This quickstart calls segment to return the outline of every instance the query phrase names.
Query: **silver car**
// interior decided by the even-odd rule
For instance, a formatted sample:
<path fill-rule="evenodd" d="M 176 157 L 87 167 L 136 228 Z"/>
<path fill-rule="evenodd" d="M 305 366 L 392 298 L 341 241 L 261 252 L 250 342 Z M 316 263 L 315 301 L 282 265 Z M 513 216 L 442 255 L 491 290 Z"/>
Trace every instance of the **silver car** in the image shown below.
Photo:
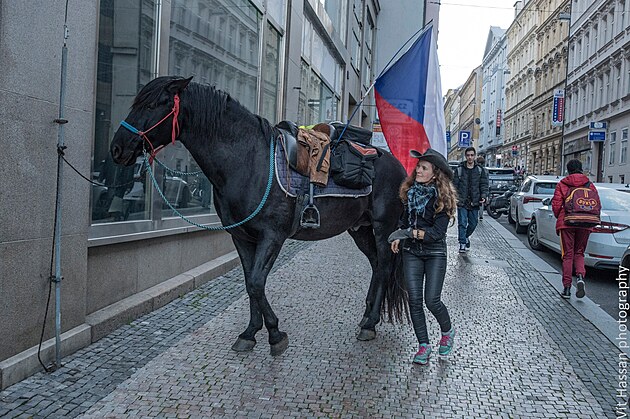
<path fill-rule="evenodd" d="M 510 209 L 508 213 L 508 220 L 511 224 L 515 224 L 517 233 L 525 233 L 530 222 L 533 212 L 542 205 L 543 199 L 553 196 L 557 183 L 562 179 L 558 176 L 546 175 L 530 175 L 525 178 L 521 186 L 517 192 L 510 197 Z"/>
<path fill-rule="evenodd" d="M 600 225 L 596 226 L 590 236 L 585 253 L 585 265 L 590 267 L 610 269 L 618 269 L 623 253 L 630 244 L 630 194 L 609 187 L 610 184 L 602 183 L 595 183 L 602 204 L 601 219 Z M 555 229 L 556 220 L 551 207 L 551 198 L 544 198 L 542 206 L 534 211 L 527 231 L 529 246 L 535 250 L 542 250 L 547 247 L 561 254 L 560 241 Z"/>

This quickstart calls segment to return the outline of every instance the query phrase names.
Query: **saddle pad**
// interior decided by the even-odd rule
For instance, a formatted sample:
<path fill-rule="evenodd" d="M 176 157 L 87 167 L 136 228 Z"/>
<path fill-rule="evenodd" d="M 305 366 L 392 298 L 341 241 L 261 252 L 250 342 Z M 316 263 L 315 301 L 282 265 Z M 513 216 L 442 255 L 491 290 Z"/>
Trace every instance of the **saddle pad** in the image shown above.
<path fill-rule="evenodd" d="M 278 141 L 275 154 L 276 158 L 275 171 L 276 169 L 276 180 L 282 189 L 290 196 L 295 197 L 299 194 L 304 194 L 309 192 L 309 185 L 308 178 L 299 174 L 299 173 L 289 167 L 286 158 L 282 142 Z M 326 188 L 314 186 L 314 198 L 323 197 L 357 197 L 366 196 L 370 194 L 372 190 L 372 185 L 359 189 L 352 189 L 340 186 L 335 183 L 330 176 Z"/>

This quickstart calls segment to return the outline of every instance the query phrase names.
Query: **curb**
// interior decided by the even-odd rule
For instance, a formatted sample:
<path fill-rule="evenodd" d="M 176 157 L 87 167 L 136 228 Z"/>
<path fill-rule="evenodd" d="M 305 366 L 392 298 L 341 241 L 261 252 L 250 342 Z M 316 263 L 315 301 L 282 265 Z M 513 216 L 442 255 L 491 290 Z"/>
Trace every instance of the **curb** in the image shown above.
<path fill-rule="evenodd" d="M 562 291 L 561 278 L 561 273 L 547 263 L 533 252 L 529 247 L 524 244 L 507 229 L 497 221 L 488 216 L 488 223 L 497 233 L 501 237 L 524 259 L 559 293 Z M 619 333 L 619 326 L 617 321 L 602 309 L 597 304 L 587 297 L 580 299 L 575 298 L 573 292 L 571 298 L 567 302 L 580 314 L 594 326 L 620 351 L 630 357 L 630 348 L 620 348 L 617 341 Z M 484 224 L 486 221 L 486 217 L 484 217 Z"/>

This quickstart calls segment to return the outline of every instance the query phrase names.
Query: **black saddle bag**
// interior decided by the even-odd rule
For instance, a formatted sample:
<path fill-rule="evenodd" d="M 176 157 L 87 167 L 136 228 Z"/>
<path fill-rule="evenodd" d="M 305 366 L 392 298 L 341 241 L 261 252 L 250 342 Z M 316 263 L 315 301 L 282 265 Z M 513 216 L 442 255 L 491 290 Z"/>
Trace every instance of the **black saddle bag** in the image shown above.
<path fill-rule="evenodd" d="M 346 128 L 346 124 L 341 122 L 332 122 L 331 124 L 335 129 L 335 133 L 331 137 L 331 142 L 335 142 L 339 136 L 343 131 L 343 136 L 340 140 L 347 140 L 357 142 L 362 144 L 367 145 L 371 144 L 372 135 L 372 131 L 358 126 L 350 125 L 349 124 Z"/>
<path fill-rule="evenodd" d="M 374 147 L 366 146 L 349 141 L 341 140 L 335 147 L 331 154 L 330 174 L 337 185 L 343 186 L 348 188 L 357 189 L 372 185 L 373 180 L 375 175 L 374 162 L 380 155 L 379 150 Z"/>

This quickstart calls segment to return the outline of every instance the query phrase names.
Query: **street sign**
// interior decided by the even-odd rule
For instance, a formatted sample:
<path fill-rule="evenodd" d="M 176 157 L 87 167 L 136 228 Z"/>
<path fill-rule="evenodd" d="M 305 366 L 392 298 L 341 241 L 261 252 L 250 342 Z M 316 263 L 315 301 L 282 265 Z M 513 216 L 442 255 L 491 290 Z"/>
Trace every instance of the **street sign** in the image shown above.
<path fill-rule="evenodd" d="M 554 92 L 552 112 L 552 126 L 562 126 L 564 121 L 564 89 L 555 89 Z"/>
<path fill-rule="evenodd" d="M 589 128 L 592 130 L 603 130 L 607 129 L 607 122 L 603 121 L 599 121 L 597 122 L 590 122 L 590 124 Z"/>
<path fill-rule="evenodd" d="M 589 131 L 589 141 L 601 142 L 605 141 L 606 137 L 606 131 L 601 130 L 599 131 Z"/>
<path fill-rule="evenodd" d="M 458 146 L 459 148 L 463 148 L 470 147 L 471 145 L 471 132 L 469 131 L 459 131 L 458 142 Z"/>
<path fill-rule="evenodd" d="M 447 147 L 450 148 L 451 144 L 451 131 L 447 130 L 446 133 Z"/>

